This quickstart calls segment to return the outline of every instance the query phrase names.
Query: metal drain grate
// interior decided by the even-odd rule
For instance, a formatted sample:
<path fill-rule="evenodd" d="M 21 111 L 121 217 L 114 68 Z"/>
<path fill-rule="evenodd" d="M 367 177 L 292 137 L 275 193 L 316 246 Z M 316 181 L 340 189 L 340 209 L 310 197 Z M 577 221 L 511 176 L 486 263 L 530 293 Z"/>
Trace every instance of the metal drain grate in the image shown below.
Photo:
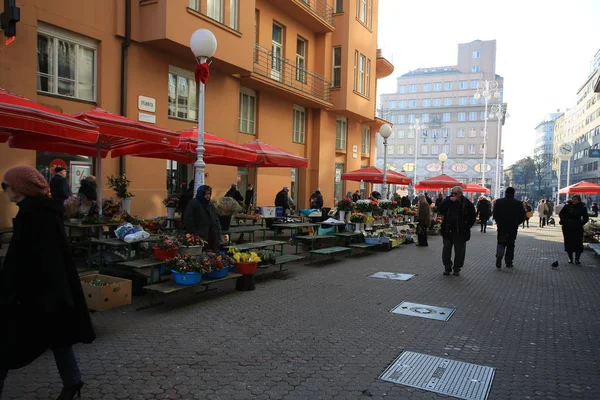
<path fill-rule="evenodd" d="M 456 308 L 446 308 L 420 304 L 408 302 L 403 302 L 390 311 L 393 313 L 418 317 L 433 319 L 443 321 L 447 321 L 453 314 Z"/>
<path fill-rule="evenodd" d="M 494 376 L 495 368 L 477 365 L 408 351 L 404 351 L 382 374 L 379 379 L 386 381 L 468 400 L 485 400 L 489 394 Z"/>
<path fill-rule="evenodd" d="M 376 273 L 371 275 L 368 277 L 375 278 L 388 279 L 405 281 L 410 279 L 415 276 L 412 274 L 406 274 L 390 272 L 378 272 Z"/>

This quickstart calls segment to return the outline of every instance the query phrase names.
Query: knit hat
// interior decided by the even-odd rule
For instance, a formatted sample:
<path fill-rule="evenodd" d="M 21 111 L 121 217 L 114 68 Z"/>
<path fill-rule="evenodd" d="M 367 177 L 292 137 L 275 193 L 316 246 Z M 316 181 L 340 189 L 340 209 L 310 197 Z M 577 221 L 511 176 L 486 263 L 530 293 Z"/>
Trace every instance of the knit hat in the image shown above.
<path fill-rule="evenodd" d="M 46 194 L 48 186 L 46 179 L 33 167 L 26 165 L 21 165 L 12 168 L 6 171 L 3 182 L 12 188 L 16 192 L 29 197 L 42 196 Z"/>

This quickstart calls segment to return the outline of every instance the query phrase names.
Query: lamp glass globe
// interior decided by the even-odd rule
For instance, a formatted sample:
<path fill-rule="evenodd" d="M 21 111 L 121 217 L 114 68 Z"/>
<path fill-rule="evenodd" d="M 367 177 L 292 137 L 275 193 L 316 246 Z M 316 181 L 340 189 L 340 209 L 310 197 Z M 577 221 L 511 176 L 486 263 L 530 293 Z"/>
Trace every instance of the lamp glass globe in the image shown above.
<path fill-rule="evenodd" d="M 448 155 L 445 153 L 441 153 L 438 158 L 440 162 L 446 162 L 448 158 Z"/>
<path fill-rule="evenodd" d="M 500 96 L 500 92 L 496 91 L 493 96 L 496 98 L 499 98 Z"/>
<path fill-rule="evenodd" d="M 481 98 L 481 94 L 479 93 L 475 93 L 474 96 L 475 99 L 479 100 Z"/>
<path fill-rule="evenodd" d="M 379 132 L 380 135 L 384 138 L 388 138 L 390 137 L 392 133 L 392 129 L 390 125 L 388 124 L 383 124 L 380 129 Z"/>
<path fill-rule="evenodd" d="M 190 39 L 190 47 L 192 51 L 196 57 L 205 57 L 209 58 L 213 56 L 217 48 L 217 43 L 216 39 L 214 35 L 210 30 L 204 29 L 197 29 L 192 35 Z"/>

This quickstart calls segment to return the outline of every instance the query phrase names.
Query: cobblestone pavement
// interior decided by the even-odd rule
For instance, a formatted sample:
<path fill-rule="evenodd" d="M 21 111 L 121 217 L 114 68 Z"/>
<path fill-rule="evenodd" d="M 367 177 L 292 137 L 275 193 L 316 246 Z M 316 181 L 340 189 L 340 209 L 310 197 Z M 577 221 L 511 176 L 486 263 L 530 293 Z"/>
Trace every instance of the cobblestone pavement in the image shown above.
<path fill-rule="evenodd" d="M 132 306 L 93 314 L 99 337 L 95 344 L 76 347 L 86 385 L 82 392 L 82 399 L 380 399 L 384 398 L 429 399 L 445 396 L 377 380 L 379 375 L 404 349 L 497 368 L 489 399 L 600 399 L 600 315 L 600 258 L 588 249 L 582 257 L 583 266 L 568 265 L 562 245 L 559 227 L 539 229 L 533 222 L 530 229 L 520 230 L 514 268 L 497 270 L 494 265 L 495 231 L 491 227 L 485 235 L 474 227 L 472 240 L 468 243 L 466 264 L 460 277 L 442 275 L 440 237 L 430 237 L 430 247 L 403 246 L 395 250 L 311 266 L 294 264 L 284 278 L 261 279 L 254 292 L 236 292 L 231 281 L 221 290 L 190 297 L 172 298 L 166 305 L 143 311 L 134 311 L 145 299 L 136 297 Z M 5 394 L 8 399 L 54 399 L 62 387 L 50 353 L 31 365 L 8 375 Z M 392 314 L 388 311 L 403 301 L 458 308 L 448 322 Z M 417 276 L 406 282 L 367 278 L 377 271 L 411 273 Z M 559 259 L 559 270 L 552 270 L 549 264 Z"/>

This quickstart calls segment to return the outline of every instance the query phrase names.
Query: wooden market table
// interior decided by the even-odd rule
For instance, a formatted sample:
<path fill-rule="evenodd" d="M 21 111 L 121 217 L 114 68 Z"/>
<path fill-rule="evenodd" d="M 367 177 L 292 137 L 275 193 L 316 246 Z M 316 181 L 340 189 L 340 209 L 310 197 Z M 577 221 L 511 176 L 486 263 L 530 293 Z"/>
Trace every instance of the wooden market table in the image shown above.
<path fill-rule="evenodd" d="M 241 225 L 237 226 L 234 226 L 222 231 L 223 234 L 227 234 L 231 235 L 233 234 L 240 233 L 238 234 L 248 233 L 250 237 L 250 241 L 253 242 L 255 239 L 255 232 L 262 232 L 262 240 L 264 241 L 266 238 L 266 234 L 267 228 L 261 226 L 249 225 L 247 226 Z M 230 240 L 234 238 L 230 238 Z"/>
<path fill-rule="evenodd" d="M 65 228 L 68 228 L 68 235 L 69 239 L 78 238 L 82 238 L 82 244 L 74 243 L 73 247 L 81 248 L 87 251 L 86 264 L 90 266 L 92 251 L 92 238 L 95 237 L 101 240 L 102 230 L 105 227 L 115 227 L 120 225 L 120 223 L 114 222 L 108 222 L 96 224 L 92 224 L 74 223 L 67 221 L 64 224 Z M 72 235 L 78 230 L 84 231 L 82 235 Z"/>

